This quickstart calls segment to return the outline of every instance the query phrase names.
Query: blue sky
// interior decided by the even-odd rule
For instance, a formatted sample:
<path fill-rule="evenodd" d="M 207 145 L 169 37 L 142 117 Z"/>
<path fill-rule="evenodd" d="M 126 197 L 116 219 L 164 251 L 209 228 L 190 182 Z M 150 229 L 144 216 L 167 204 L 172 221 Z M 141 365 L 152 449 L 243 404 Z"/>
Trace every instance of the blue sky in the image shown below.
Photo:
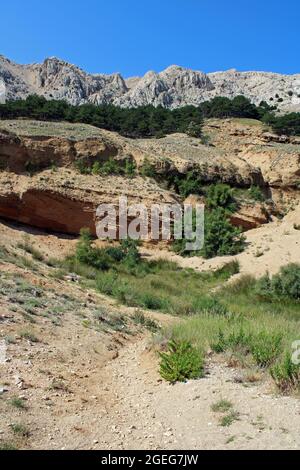
<path fill-rule="evenodd" d="M 294 0 L 125 0 L 54 0 L 46 2 L 39 0 L 8 0 L 0 3 L 0 53 L 20 63 L 41 62 L 45 57 L 57 56 L 80 66 L 89 72 L 101 72 L 106 73 L 119 72 L 126 76 L 142 75 L 149 70 L 160 71 L 173 63 L 207 72 L 232 68 L 240 70 L 262 70 L 286 73 L 300 73 L 299 53 L 300 25 L 300 0 Z"/>

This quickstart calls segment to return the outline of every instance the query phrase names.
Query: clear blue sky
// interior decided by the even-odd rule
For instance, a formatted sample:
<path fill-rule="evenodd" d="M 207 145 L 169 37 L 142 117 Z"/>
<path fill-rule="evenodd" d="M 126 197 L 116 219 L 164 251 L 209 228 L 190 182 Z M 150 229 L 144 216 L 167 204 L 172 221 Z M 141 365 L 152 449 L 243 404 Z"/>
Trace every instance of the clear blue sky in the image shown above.
<path fill-rule="evenodd" d="M 160 71 L 172 63 L 208 72 L 233 68 L 240 70 L 262 70 L 286 73 L 300 73 L 299 52 L 300 34 L 300 0 L 104 0 L 48 0 L 7 0 L 0 3 L 0 53 L 20 63 L 41 62 L 45 57 L 57 56 L 80 66 L 90 72 L 101 72 L 105 73 L 120 72 L 125 76 L 141 75 L 150 70 Z"/>

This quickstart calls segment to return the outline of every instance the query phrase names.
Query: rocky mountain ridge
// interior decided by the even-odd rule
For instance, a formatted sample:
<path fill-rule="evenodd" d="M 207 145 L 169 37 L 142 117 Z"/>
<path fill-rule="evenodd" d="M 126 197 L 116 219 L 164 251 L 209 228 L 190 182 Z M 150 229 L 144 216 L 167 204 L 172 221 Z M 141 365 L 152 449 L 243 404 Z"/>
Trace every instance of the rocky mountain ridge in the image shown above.
<path fill-rule="evenodd" d="M 4 95 L 3 83 L 5 88 L 5 96 L 6 100 L 24 98 L 30 94 L 36 94 L 44 96 L 48 99 L 64 99 L 75 105 L 87 103 L 100 104 L 106 104 L 110 103 L 124 107 L 134 107 L 150 104 L 156 106 L 160 105 L 172 109 L 187 105 L 198 105 L 202 102 L 218 96 L 226 96 L 231 98 L 243 94 L 256 104 L 265 101 L 283 111 L 300 111 L 300 74 L 294 75 L 284 75 L 266 72 L 240 72 L 233 70 L 208 74 L 174 65 L 159 73 L 149 71 L 142 77 L 123 78 L 119 73 L 109 75 L 101 74 L 89 74 L 77 67 L 55 57 L 48 58 L 41 64 L 19 65 L 0 55 L 0 102 Z"/>

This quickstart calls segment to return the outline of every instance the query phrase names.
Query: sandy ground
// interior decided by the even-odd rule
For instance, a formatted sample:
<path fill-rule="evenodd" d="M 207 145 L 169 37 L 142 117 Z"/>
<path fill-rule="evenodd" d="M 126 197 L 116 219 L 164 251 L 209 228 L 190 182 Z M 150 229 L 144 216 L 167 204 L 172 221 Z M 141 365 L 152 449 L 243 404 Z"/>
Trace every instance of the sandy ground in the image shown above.
<path fill-rule="evenodd" d="M 62 314 L 59 325 L 44 316 L 36 317 L 33 326 L 18 312 L 1 292 L 0 303 L 0 341 L 12 336 L 16 340 L 8 345 L 6 361 L 0 364 L 0 443 L 9 442 L 20 448 L 35 449 L 300 449 L 300 402 L 296 398 L 277 396 L 267 376 L 252 384 L 241 378 L 242 371 L 228 367 L 226 363 L 211 357 L 207 361 L 206 378 L 172 386 L 161 380 L 158 371 L 159 360 L 152 347 L 151 334 L 128 322 L 131 332 L 113 331 L 99 331 L 86 327 L 85 323 L 93 309 L 97 308 L 130 318 L 135 310 L 118 305 L 112 300 L 82 289 L 75 281 L 50 279 L 45 268 L 34 274 L 29 271 L 4 263 L 0 271 L 6 275 L 18 271 L 33 283 L 59 295 L 67 294 L 76 300 L 74 307 Z M 284 220 L 250 232 L 247 236 L 251 244 L 246 252 L 238 256 L 243 272 L 262 273 L 268 268 L 272 273 L 288 261 L 299 261 L 300 231 L 293 228 L 300 211 L 294 212 Z M 37 247 L 52 256 L 69 253 L 76 240 L 47 234 L 27 228 Z M 211 406 L 221 399 L 228 399 L 239 417 L 228 427 L 219 425 L 223 414 L 211 411 Z M 21 241 L 24 236 L 23 228 L 0 223 L 1 243 L 7 246 Z M 193 258 L 181 259 L 181 263 L 201 269 L 224 264 L 226 258 L 209 261 Z M 20 332 L 26 327 L 35 331 L 40 340 L 36 343 L 21 337 Z M 174 321 L 170 316 L 146 312 L 163 325 Z M 15 424 L 25 426 L 29 433 L 27 438 L 14 434 L 13 428 Z M 26 409 L 11 407 L 11 400 L 16 396 L 24 401 Z M 153 256 L 165 257 L 167 252 L 151 251 Z M 257 257 L 255 252 L 269 248 L 262 256 Z M 168 253 L 169 258 L 178 259 L 175 255 Z"/>
<path fill-rule="evenodd" d="M 238 371 L 211 360 L 207 362 L 207 376 L 202 379 L 172 386 L 161 380 L 158 374 L 158 357 L 149 348 L 150 337 L 142 335 L 124 343 L 118 354 L 103 367 L 102 358 L 83 354 L 78 358 L 57 366 L 67 380 L 69 391 L 47 390 L 41 384 L 33 390 L 22 390 L 21 395 L 26 397 L 28 411 L 16 411 L 14 416 L 1 416 L 1 433 L 5 433 L 11 423 L 25 423 L 32 436 L 23 444 L 25 448 L 40 449 L 149 449 L 157 450 L 204 449 L 300 449 L 300 401 L 294 398 L 275 396 L 268 381 L 254 384 L 241 384 Z M 229 399 L 238 415 L 238 420 L 227 427 L 221 426 L 220 421 L 224 413 L 212 411 L 211 406 L 221 399 Z M 44 361 L 44 370 L 53 373 L 53 368 Z M 35 361 L 35 375 L 39 369 Z M 65 342 L 66 349 L 70 346 Z"/>
<path fill-rule="evenodd" d="M 289 263 L 300 263 L 300 204 L 295 210 L 291 212 L 282 220 L 277 220 L 271 223 L 245 233 L 247 245 L 247 249 L 233 258 L 239 260 L 240 266 L 240 275 L 249 274 L 259 277 L 263 275 L 267 272 L 274 274 L 278 272 L 281 267 Z M 192 268 L 199 271 L 206 271 L 212 269 L 217 269 L 233 259 L 232 256 L 218 257 L 212 259 L 206 260 L 200 257 L 182 257 L 175 254 L 170 251 L 146 248 L 142 250 L 146 256 L 154 258 L 165 258 L 177 262 L 181 267 Z"/>
<path fill-rule="evenodd" d="M 166 450 L 195 449 L 299 449 L 300 415 L 300 403 L 297 399 L 271 396 L 268 384 L 252 385 L 248 387 L 236 383 L 237 371 L 218 364 L 209 363 L 207 378 L 171 386 L 161 381 L 157 372 L 157 357 L 147 351 L 147 339 L 140 339 L 122 349 L 118 358 L 108 364 L 102 372 L 102 381 L 98 383 L 98 389 L 94 391 L 101 405 L 94 410 L 93 414 L 84 412 L 76 419 L 77 426 L 84 430 L 91 429 L 89 435 L 76 437 L 76 448 L 115 449 L 162 449 Z M 234 410 L 239 413 L 239 418 L 229 427 L 220 426 L 220 419 L 224 414 L 211 411 L 211 405 L 221 399 L 226 399 L 232 402 Z M 65 448 L 74 448 L 74 436 L 66 434 L 63 439 L 54 437 L 52 446 L 57 449 L 63 441 Z"/>

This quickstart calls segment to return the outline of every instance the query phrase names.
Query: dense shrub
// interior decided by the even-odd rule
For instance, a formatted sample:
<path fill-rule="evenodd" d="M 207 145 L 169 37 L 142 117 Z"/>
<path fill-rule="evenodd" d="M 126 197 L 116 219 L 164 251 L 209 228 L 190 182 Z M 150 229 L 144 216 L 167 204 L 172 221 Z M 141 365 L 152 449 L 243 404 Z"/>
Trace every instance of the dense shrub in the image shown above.
<path fill-rule="evenodd" d="M 212 349 L 217 353 L 221 353 L 228 350 L 235 351 L 240 350 L 246 355 L 251 354 L 257 365 L 261 367 L 268 367 L 273 364 L 282 352 L 282 335 L 278 333 L 270 333 L 264 330 L 258 332 L 258 333 L 250 331 L 243 327 L 238 328 L 226 334 L 221 328 L 219 332 L 217 341 L 211 344 Z"/>
<path fill-rule="evenodd" d="M 261 331 L 261 332 L 253 336 L 251 341 L 250 346 L 251 353 L 257 364 L 262 367 L 268 367 L 278 358 L 282 351 L 282 335 L 277 333 L 275 334 L 269 333 L 265 331 Z"/>
<path fill-rule="evenodd" d="M 233 189 L 229 186 L 225 184 L 216 184 L 210 186 L 207 192 L 207 197 L 206 202 L 208 207 L 212 209 L 221 208 L 227 209 L 232 212 L 236 209 L 236 204 L 233 193 Z"/>
<path fill-rule="evenodd" d="M 124 169 L 121 166 L 119 162 L 118 162 L 113 158 L 109 158 L 108 160 L 101 165 L 97 165 L 97 168 L 98 174 L 105 175 L 118 175 L 124 173 Z M 93 168 L 93 172 L 95 173 L 95 165 Z"/>
<path fill-rule="evenodd" d="M 271 278 L 268 274 L 263 277 L 257 282 L 256 291 L 259 296 L 264 297 L 271 300 L 279 297 L 284 297 L 296 300 L 300 300 L 300 264 L 290 264 L 281 268 L 279 273 Z"/>
<path fill-rule="evenodd" d="M 155 166 L 146 158 L 143 162 L 139 169 L 139 172 L 142 176 L 147 177 L 153 178 L 157 175 L 156 174 Z"/>
<path fill-rule="evenodd" d="M 203 190 L 203 178 L 201 174 L 196 170 L 192 170 L 183 175 L 177 175 L 170 183 L 175 188 L 176 192 L 180 194 L 183 198 L 187 198 L 191 194 L 202 194 Z"/>
<path fill-rule="evenodd" d="M 179 343 L 173 340 L 168 343 L 168 353 L 164 352 L 160 353 L 161 362 L 160 363 L 160 375 L 166 380 L 172 383 L 178 382 L 183 382 L 189 379 L 196 379 L 204 376 L 203 359 L 200 353 L 188 342 L 183 341 Z"/>
<path fill-rule="evenodd" d="M 293 363 L 292 358 L 290 352 L 287 352 L 283 360 L 272 367 L 270 371 L 271 375 L 277 386 L 282 392 L 288 392 L 294 390 L 300 390 L 300 364 Z"/>
<path fill-rule="evenodd" d="M 254 200 L 260 202 L 264 201 L 265 199 L 264 195 L 261 189 L 257 186 L 254 185 L 250 187 L 249 192 L 249 197 Z"/>
<path fill-rule="evenodd" d="M 291 113 L 283 116 L 274 117 L 270 119 L 273 130 L 278 134 L 282 134 L 290 136 L 300 135 L 300 113 Z"/>
<path fill-rule="evenodd" d="M 110 259 L 105 250 L 93 247 L 92 244 L 92 240 L 89 229 L 82 229 L 80 233 L 80 239 L 77 245 L 75 257 L 79 262 L 98 269 L 103 270 L 109 269 L 110 265 Z"/>
<path fill-rule="evenodd" d="M 211 258 L 217 256 L 234 255 L 242 252 L 245 246 L 245 238 L 242 234 L 240 229 L 233 226 L 228 219 L 227 211 L 221 207 L 205 212 L 204 229 L 204 246 L 199 252 L 191 251 L 186 251 L 186 245 L 187 241 L 193 241 L 185 238 L 173 240 L 172 247 L 173 251 L 183 256 L 194 256 L 198 254 L 206 258 Z M 195 227 L 195 220 L 194 222 L 194 229 Z"/>
<path fill-rule="evenodd" d="M 90 174 L 91 172 L 91 167 L 88 158 L 84 157 L 81 157 L 76 160 L 75 159 L 74 165 L 77 170 L 82 174 Z"/>
<path fill-rule="evenodd" d="M 240 230 L 232 225 L 229 220 L 223 208 L 219 208 L 206 213 L 205 220 L 205 237 L 204 246 L 201 253 L 205 258 L 210 258 L 215 256 L 234 255 L 244 250 L 245 243 L 245 239 Z"/>
<path fill-rule="evenodd" d="M 127 160 L 124 168 L 118 161 L 113 158 L 109 158 L 106 162 L 95 161 L 92 165 L 88 157 L 79 157 L 74 163 L 75 168 L 82 174 L 107 175 L 121 175 L 121 174 L 129 176 L 134 176 L 134 168 L 135 168 L 134 164 L 127 165 Z"/>

